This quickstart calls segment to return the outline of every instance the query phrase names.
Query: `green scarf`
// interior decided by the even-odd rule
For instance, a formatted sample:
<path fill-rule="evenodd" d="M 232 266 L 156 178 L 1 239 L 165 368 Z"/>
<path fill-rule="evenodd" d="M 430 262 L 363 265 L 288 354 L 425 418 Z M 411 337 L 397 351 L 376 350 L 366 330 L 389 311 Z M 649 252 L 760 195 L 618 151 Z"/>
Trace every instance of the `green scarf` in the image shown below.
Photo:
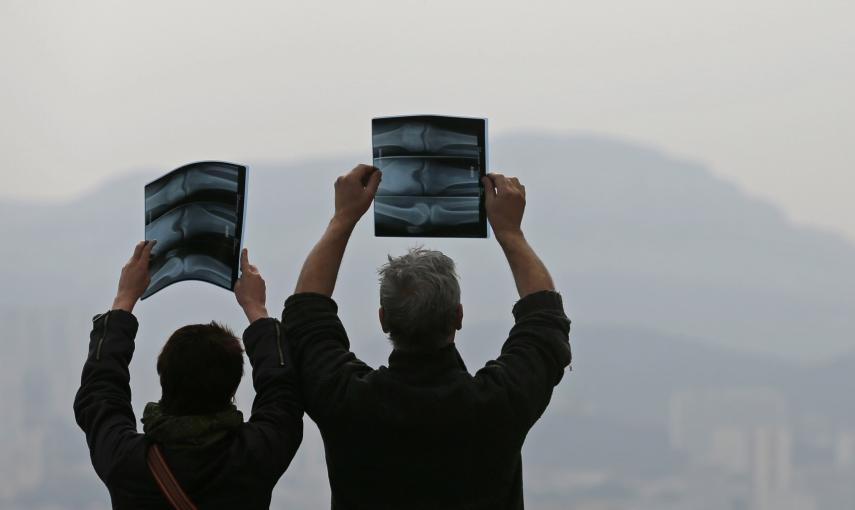
<path fill-rule="evenodd" d="M 144 434 L 158 443 L 172 447 L 195 448 L 203 448 L 211 445 L 225 438 L 243 424 L 243 415 L 234 405 L 230 405 L 226 410 L 211 414 L 197 415 L 171 415 L 163 413 L 160 404 L 155 402 L 149 402 L 145 407 L 142 419 Z"/>

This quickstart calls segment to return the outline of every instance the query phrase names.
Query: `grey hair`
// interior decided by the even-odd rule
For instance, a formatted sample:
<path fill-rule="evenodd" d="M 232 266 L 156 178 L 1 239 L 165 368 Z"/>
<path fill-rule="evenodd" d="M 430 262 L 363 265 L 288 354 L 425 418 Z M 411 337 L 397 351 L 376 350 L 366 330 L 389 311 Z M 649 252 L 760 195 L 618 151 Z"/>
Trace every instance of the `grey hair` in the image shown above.
<path fill-rule="evenodd" d="M 388 256 L 388 262 L 378 270 L 380 278 L 380 304 L 384 311 L 384 321 L 394 347 L 414 350 L 430 348 L 440 346 L 455 329 L 457 308 L 460 303 L 460 288 L 453 260 L 439 251 L 416 247 L 410 249 L 407 254 L 397 257 Z"/>

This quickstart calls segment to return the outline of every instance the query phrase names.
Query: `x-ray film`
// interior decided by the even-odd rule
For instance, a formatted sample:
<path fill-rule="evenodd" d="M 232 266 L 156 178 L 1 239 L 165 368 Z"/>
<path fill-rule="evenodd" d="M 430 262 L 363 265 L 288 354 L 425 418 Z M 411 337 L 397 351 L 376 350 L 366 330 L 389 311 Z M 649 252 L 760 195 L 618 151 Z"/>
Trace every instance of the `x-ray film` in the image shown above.
<path fill-rule="evenodd" d="M 393 237 L 488 237 L 483 187 L 479 179 L 486 174 L 486 119 L 433 116 L 378 117 L 372 120 L 373 164 L 384 172 L 374 203 L 375 235 Z"/>
<path fill-rule="evenodd" d="M 188 164 L 175 170 L 145 186 L 145 240 L 156 240 L 149 269 L 151 282 L 144 294 L 143 299 L 174 283 L 187 280 L 204 281 L 233 291 L 238 275 L 244 218 L 246 187 L 246 167 L 230 163 L 213 161 Z"/>

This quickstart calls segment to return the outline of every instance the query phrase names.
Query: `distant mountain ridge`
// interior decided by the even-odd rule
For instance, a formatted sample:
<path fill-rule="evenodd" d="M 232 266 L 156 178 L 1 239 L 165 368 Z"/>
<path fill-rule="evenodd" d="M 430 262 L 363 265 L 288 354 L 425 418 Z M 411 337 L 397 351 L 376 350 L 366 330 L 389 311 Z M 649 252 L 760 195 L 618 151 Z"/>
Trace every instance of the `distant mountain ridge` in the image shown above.
<path fill-rule="evenodd" d="M 537 508 L 554 499 L 554 508 L 566 508 L 567 494 L 584 497 L 554 476 L 541 478 L 539 473 L 599 470 L 632 476 L 683 473 L 687 458 L 670 448 L 667 422 L 671 395 L 684 389 L 772 388 L 787 400 L 795 425 L 818 417 L 837 427 L 855 429 L 855 410 L 839 402 L 855 371 L 855 247 L 830 234 L 792 226 L 776 208 L 750 198 L 701 167 L 637 145 L 591 136 L 560 137 L 525 134 L 492 139 L 491 168 L 519 175 L 528 188 L 525 233 L 553 273 L 572 321 L 573 368 L 555 390 L 551 405 L 529 435 L 524 451 L 527 500 Z M 7 442 L 6 465 L 32 484 L 10 493 L 11 508 L 102 507 L 107 493 L 89 466 L 84 440 L 74 424 L 70 408 L 86 349 L 89 317 L 109 307 L 121 266 L 143 231 L 143 185 L 170 169 L 119 176 L 80 198 L 54 206 L 0 201 L 1 275 L 7 290 L 0 296 L 0 325 L 8 336 L 2 356 L 4 387 L 11 391 L 10 416 L 19 418 L 4 433 L 30 441 Z M 359 160 L 338 158 L 285 165 L 251 165 L 246 242 L 268 285 L 268 309 L 275 315 L 293 288 L 300 264 L 332 214 L 332 180 Z M 517 297 L 509 271 L 495 240 L 433 240 L 423 243 L 453 256 L 461 276 L 464 326 L 456 342 L 471 373 L 496 356 L 512 322 L 510 310 Z M 160 395 L 153 361 L 168 334 L 183 324 L 219 319 L 239 330 L 246 325 L 230 292 L 190 281 L 170 287 L 136 308 L 140 326 L 131 371 L 134 409 Z M 375 270 L 389 253 L 399 253 L 419 241 L 374 238 L 370 214 L 356 229 L 343 264 L 335 296 L 354 351 L 370 365 L 385 364 L 390 348 L 377 323 L 378 290 Z M 274 495 L 274 507 L 315 508 L 329 503 L 322 444 L 309 419 L 305 441 Z M 237 397 L 239 407 L 248 413 L 251 383 L 245 378 Z M 806 448 L 798 438 L 794 455 Z"/>
<path fill-rule="evenodd" d="M 778 209 L 749 197 L 696 164 L 674 159 L 657 151 L 611 139 L 588 136 L 565 137 L 521 134 L 492 140 L 491 168 L 521 176 L 530 194 L 525 226 L 528 236 L 550 265 L 574 315 L 581 321 L 634 325 L 738 349 L 799 359 L 818 359 L 855 349 L 855 247 L 831 234 L 791 225 Z M 142 184 L 170 169 L 157 169 L 146 175 L 121 176 L 74 202 L 48 206 L 0 202 L 0 235 L 13 241 L 0 248 L 5 264 L 1 275 L 19 291 L 16 295 L 4 294 L 3 301 L 55 299 L 61 297 L 43 290 L 59 281 L 76 295 L 114 286 L 115 267 L 134 240 L 142 236 Z M 331 213 L 332 179 L 358 161 L 337 158 L 294 165 L 251 167 L 247 242 L 260 261 L 272 260 L 268 272 L 287 272 L 284 279 L 290 279 Z M 488 275 L 506 270 L 493 241 L 431 240 L 428 244 L 448 251 L 472 277 L 466 295 L 488 288 Z M 369 213 L 354 236 L 345 267 L 377 267 L 387 251 L 400 251 L 414 241 L 375 239 L 371 234 Z M 71 274 L 52 260 L 59 253 L 78 269 Z M 474 304 L 488 310 L 505 302 L 488 297 Z M 340 287 L 341 296 L 358 295 L 346 286 Z"/>

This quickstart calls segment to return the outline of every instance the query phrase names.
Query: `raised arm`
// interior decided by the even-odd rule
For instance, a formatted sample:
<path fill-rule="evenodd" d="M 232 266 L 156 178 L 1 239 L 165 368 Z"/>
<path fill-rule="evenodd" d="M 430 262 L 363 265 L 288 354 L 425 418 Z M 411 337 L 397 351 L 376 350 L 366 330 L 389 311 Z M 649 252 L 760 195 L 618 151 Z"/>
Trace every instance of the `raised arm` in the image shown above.
<path fill-rule="evenodd" d="M 509 178 L 499 174 L 491 174 L 483 179 L 487 196 L 486 202 L 487 214 L 495 235 L 507 258 L 521 299 L 513 307 L 515 322 L 497 360 L 490 362 L 476 374 L 476 381 L 491 392 L 498 391 L 504 396 L 501 400 L 510 404 L 509 415 L 518 425 L 522 438 L 548 405 L 554 387 L 562 378 L 564 369 L 570 362 L 569 328 L 570 322 L 565 315 L 561 296 L 555 292 L 553 281 L 547 269 L 528 244 L 522 232 L 521 223 L 525 206 L 525 187 L 514 177 Z"/>
<path fill-rule="evenodd" d="M 95 317 L 89 345 L 89 353 L 82 372 L 81 384 L 74 401 L 75 420 L 85 433 L 93 465 L 100 478 L 107 482 L 129 447 L 128 439 L 137 435 L 136 422 L 131 403 L 130 377 L 128 367 L 134 351 L 134 340 L 138 327 L 137 320 L 131 313 L 136 303 L 149 284 L 148 268 L 151 249 L 156 242 L 138 242 L 130 259 L 122 270 L 117 293 L 110 311 Z"/>
<path fill-rule="evenodd" d="M 266 306 L 266 285 L 257 267 L 249 263 L 248 252 L 245 248 L 241 254 L 241 275 L 235 286 L 235 296 L 250 323 L 242 336 L 252 369 L 252 381 L 256 393 L 249 422 L 252 426 L 246 432 L 254 438 L 246 443 L 257 449 L 256 456 L 258 471 L 278 478 L 288 466 L 301 442 L 303 406 L 298 389 L 298 376 L 289 350 L 283 340 L 283 334 L 280 322 L 268 317 Z"/>
<path fill-rule="evenodd" d="M 317 422 L 333 416 L 343 397 L 351 377 L 371 371 L 369 367 L 356 358 L 349 350 L 349 340 L 337 313 L 337 304 L 331 299 L 343 255 L 352 230 L 370 206 L 380 182 L 381 174 L 377 168 L 366 165 L 359 165 L 347 174 L 338 178 L 335 183 L 335 213 L 321 238 L 306 258 L 293 295 L 286 300 L 283 312 L 283 324 L 286 341 L 293 346 L 294 358 L 298 368 L 307 413 Z"/>
<path fill-rule="evenodd" d="M 381 172 L 373 166 L 360 164 L 349 172 L 335 180 L 335 213 L 323 235 L 306 258 L 297 282 L 295 293 L 311 292 L 331 297 L 334 289 L 341 262 L 350 236 L 356 224 L 371 205 L 381 179 Z"/>
<path fill-rule="evenodd" d="M 492 173 L 482 179 L 485 189 L 487 214 L 494 233 L 508 260 L 520 298 L 542 290 L 555 291 L 554 284 L 548 270 L 530 246 L 524 236 L 521 227 L 521 223 L 526 203 L 525 188 L 516 177 L 509 177 L 496 173 Z"/>
<path fill-rule="evenodd" d="M 266 284 L 257 267 L 249 262 L 248 251 L 245 247 L 241 253 L 240 263 L 241 275 L 235 285 L 234 292 L 237 301 L 241 308 L 244 312 L 250 324 L 257 320 L 269 317 L 266 307 Z"/>

